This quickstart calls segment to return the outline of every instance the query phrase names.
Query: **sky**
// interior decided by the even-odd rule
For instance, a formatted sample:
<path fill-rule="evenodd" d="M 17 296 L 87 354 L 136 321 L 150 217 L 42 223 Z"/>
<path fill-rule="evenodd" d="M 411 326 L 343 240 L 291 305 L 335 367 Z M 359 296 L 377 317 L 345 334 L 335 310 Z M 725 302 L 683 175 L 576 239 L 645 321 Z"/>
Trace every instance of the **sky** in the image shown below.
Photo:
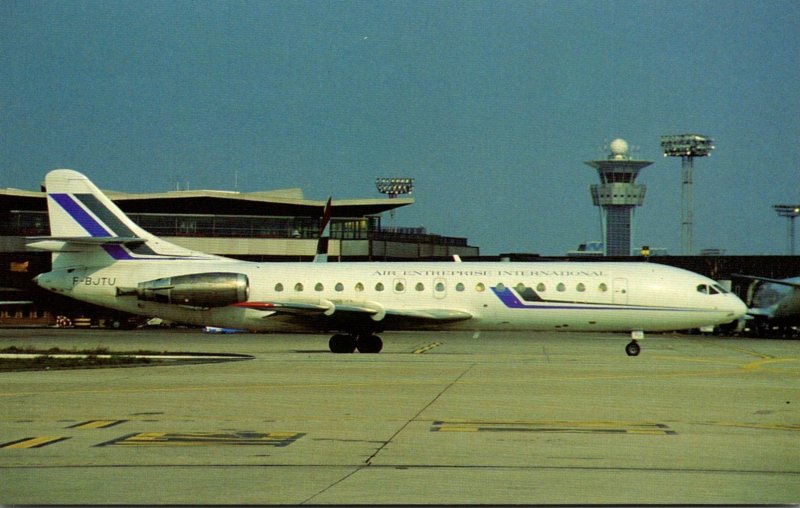
<path fill-rule="evenodd" d="M 85 173 L 101 188 L 129 192 L 159 192 L 179 188 L 251 191 L 300 187 L 308 200 L 376 198 L 375 177 L 414 177 L 416 204 L 397 210 L 395 225 L 426 228 L 431 233 L 468 238 L 485 255 L 518 251 L 560 256 L 583 242 L 602 239 L 599 210 L 592 205 L 589 188 L 599 177 L 584 161 L 607 157 L 607 144 L 620 137 L 636 148 L 634 157 L 654 161 L 637 179 L 648 187 L 645 202 L 635 213 L 632 246 L 649 245 L 680 255 L 681 159 L 662 157 L 660 135 L 698 133 L 713 137 L 716 147 L 711 157 L 694 160 L 694 249 L 719 248 L 733 255 L 788 254 L 788 220 L 779 217 L 771 205 L 800 203 L 800 3 L 794 0 L 740 1 L 477 1 L 182 1 L 4 1 L 0 4 L 0 187 L 37 190 L 49 169 L 70 168 Z"/>

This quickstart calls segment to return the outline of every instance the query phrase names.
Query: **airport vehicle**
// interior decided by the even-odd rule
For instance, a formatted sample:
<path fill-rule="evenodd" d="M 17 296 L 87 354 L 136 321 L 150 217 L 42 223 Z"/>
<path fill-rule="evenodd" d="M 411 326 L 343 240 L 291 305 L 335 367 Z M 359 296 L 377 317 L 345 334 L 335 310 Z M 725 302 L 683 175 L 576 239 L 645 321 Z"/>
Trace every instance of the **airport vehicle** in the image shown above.
<path fill-rule="evenodd" d="M 201 330 L 205 333 L 214 334 L 226 334 L 245 333 L 246 330 L 231 328 L 226 328 L 211 326 L 206 326 Z"/>
<path fill-rule="evenodd" d="M 800 277 L 794 277 L 783 279 L 778 279 L 738 274 L 737 276 L 755 281 L 748 287 L 747 300 L 749 307 L 747 313 L 752 322 L 747 324 L 757 336 L 768 336 L 781 335 L 788 336 L 797 334 L 797 327 L 800 323 Z"/>
<path fill-rule="evenodd" d="M 331 352 L 378 353 L 383 347 L 379 332 L 390 330 L 550 330 L 631 332 L 632 341 L 626 346 L 627 355 L 638 356 L 643 332 L 694 328 L 733 321 L 746 314 L 744 303 L 712 280 L 692 272 L 652 263 L 568 262 L 524 262 L 251 263 L 193 251 L 164 241 L 137 226 L 85 176 L 70 169 L 52 170 L 45 179 L 52 236 L 31 238 L 31 247 L 53 251 L 52 271 L 37 275 L 36 282 L 45 289 L 80 300 L 136 314 L 152 316 L 190 324 L 252 330 L 336 332 L 328 341 Z"/>

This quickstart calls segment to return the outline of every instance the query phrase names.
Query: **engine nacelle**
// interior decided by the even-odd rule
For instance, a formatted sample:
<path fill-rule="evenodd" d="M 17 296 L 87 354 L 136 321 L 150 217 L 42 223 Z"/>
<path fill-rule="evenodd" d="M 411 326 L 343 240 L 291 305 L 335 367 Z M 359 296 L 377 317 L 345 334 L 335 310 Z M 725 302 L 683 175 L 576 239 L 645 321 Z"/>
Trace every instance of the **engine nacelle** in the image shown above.
<path fill-rule="evenodd" d="M 167 277 L 139 283 L 136 290 L 137 299 L 141 300 L 197 307 L 221 307 L 247 301 L 249 296 L 249 282 L 246 275 L 238 273 L 211 272 Z"/>

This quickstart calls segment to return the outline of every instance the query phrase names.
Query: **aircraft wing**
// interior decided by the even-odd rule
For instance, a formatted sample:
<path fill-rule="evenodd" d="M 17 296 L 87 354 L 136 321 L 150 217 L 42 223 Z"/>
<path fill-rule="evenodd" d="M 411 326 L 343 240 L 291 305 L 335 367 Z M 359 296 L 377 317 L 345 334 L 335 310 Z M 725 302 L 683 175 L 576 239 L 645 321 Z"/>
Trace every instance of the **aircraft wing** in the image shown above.
<path fill-rule="evenodd" d="M 473 317 L 471 313 L 459 310 L 438 308 L 428 309 L 397 309 L 387 308 L 377 302 L 368 301 L 356 302 L 335 302 L 327 300 L 309 301 L 293 301 L 260 302 L 246 302 L 235 304 L 235 306 L 268 312 L 272 315 L 279 314 L 309 318 L 328 318 L 332 322 L 353 324 L 364 323 L 367 319 L 376 322 L 383 322 L 387 328 L 392 328 L 401 324 L 413 326 L 442 324 L 467 320 Z"/>
<path fill-rule="evenodd" d="M 783 285 L 796 288 L 800 288 L 800 282 L 798 282 L 797 278 L 787 279 L 777 279 L 764 277 L 754 276 L 739 274 L 732 274 L 735 276 L 747 279 L 761 281 L 776 284 Z"/>
<path fill-rule="evenodd" d="M 753 317 L 760 316 L 768 318 L 773 318 L 775 313 L 773 308 L 748 308 L 746 319 L 752 319 Z"/>

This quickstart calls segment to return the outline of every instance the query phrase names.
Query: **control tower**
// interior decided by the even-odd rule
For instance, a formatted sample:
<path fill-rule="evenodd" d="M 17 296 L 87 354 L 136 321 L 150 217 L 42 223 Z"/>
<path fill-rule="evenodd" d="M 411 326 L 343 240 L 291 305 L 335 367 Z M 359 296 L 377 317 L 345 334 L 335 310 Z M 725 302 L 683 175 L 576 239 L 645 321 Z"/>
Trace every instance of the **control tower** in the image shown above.
<path fill-rule="evenodd" d="M 628 143 L 622 139 L 614 139 L 610 145 L 610 154 L 607 159 L 584 162 L 597 170 L 601 182 L 590 186 L 593 204 L 601 208 L 605 256 L 631 256 L 631 237 L 632 215 L 635 207 L 643 205 L 646 189 L 645 185 L 636 185 L 635 180 L 640 170 L 650 165 L 653 161 L 635 160 L 630 157 Z"/>

